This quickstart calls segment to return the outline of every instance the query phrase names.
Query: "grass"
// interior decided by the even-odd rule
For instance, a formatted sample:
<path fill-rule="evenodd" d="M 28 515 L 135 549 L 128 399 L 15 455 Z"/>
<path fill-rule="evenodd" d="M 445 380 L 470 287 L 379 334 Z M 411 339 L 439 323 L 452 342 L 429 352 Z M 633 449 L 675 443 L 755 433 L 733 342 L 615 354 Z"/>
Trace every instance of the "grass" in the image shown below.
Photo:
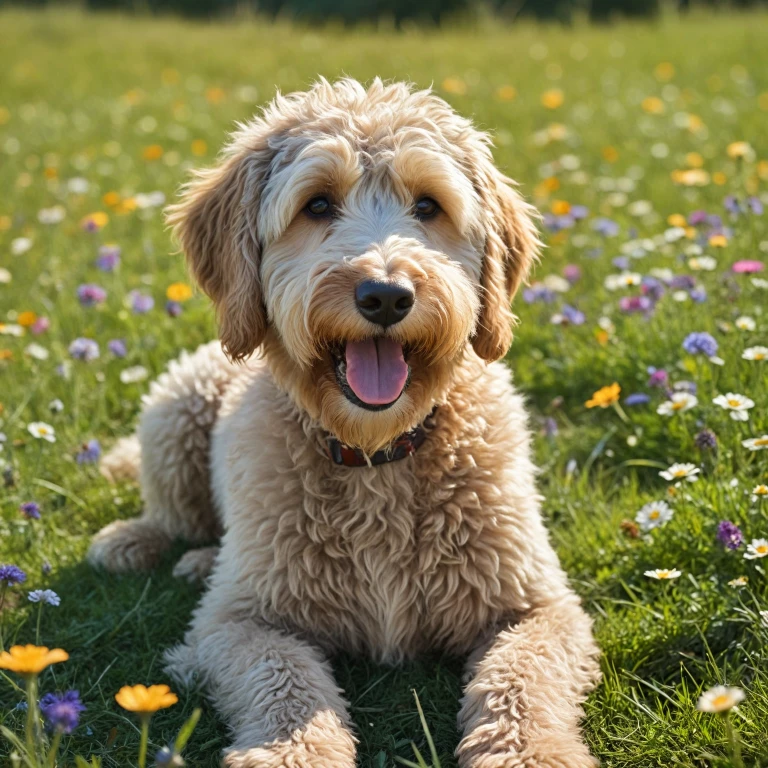
<path fill-rule="evenodd" d="M 70 650 L 71 658 L 41 679 L 42 691 L 78 687 L 88 707 L 80 728 L 64 744 L 67 766 L 75 753 L 101 755 L 105 766 L 131 766 L 138 742 L 138 726 L 115 705 L 113 695 L 125 683 L 163 683 L 162 651 L 181 637 L 199 592 L 172 579 L 170 569 L 181 548 L 150 576 L 115 577 L 93 572 L 83 561 L 90 537 L 109 521 L 137 514 L 140 500 L 135 486 L 109 487 L 93 466 L 73 460 L 83 441 L 97 437 L 105 447 L 132 428 L 146 383 L 122 383 L 120 371 L 140 364 L 154 377 L 174 355 L 215 335 L 211 310 L 202 296 L 193 297 L 175 320 L 163 313 L 166 287 L 187 278 L 155 208 L 134 209 L 135 194 L 160 190 L 170 200 L 189 167 L 211 163 L 228 130 L 274 93 L 306 87 L 317 75 L 404 78 L 435 87 L 462 112 L 496 133 L 496 158 L 544 212 L 585 204 L 590 217 L 561 232 L 550 232 L 537 281 L 578 263 L 583 275 L 555 304 L 517 302 L 521 323 L 509 359 L 539 429 L 552 420 L 536 441 L 545 509 L 558 553 L 595 621 L 603 656 L 604 681 L 587 703 L 584 727 L 589 744 L 607 767 L 729 765 L 723 720 L 694 710 L 700 691 L 722 682 L 742 686 L 748 694 L 736 717 L 747 765 L 768 765 L 768 632 L 758 613 L 768 608 L 765 562 L 724 550 L 714 539 L 718 520 L 740 524 L 748 540 L 768 535 L 768 502 L 752 502 L 749 490 L 768 479 L 768 451 L 749 453 L 740 440 L 768 433 L 766 364 L 740 359 L 743 348 L 768 343 L 767 290 L 728 270 L 737 259 L 768 259 L 768 217 L 750 214 L 731 221 L 723 208 L 724 195 L 765 194 L 768 183 L 768 20 L 765 15 L 698 16 L 651 25 L 563 29 L 529 26 L 401 33 L 304 29 L 243 23 L 209 26 L 53 11 L 38 14 L 0 11 L 0 264 L 13 279 L 0 285 L 0 320 L 8 333 L 26 311 L 50 318 L 50 330 L 39 336 L 0 335 L 0 425 L 5 484 L 0 500 L 0 563 L 15 562 L 30 574 L 2 612 L 6 643 L 35 641 L 36 609 L 26 601 L 27 588 L 54 588 L 63 603 L 42 610 L 41 641 Z M 334 660 L 359 732 L 361 766 L 392 766 L 396 757 L 412 760 L 411 739 L 429 760 L 430 753 L 411 690 L 417 691 L 442 767 L 454 766 L 461 660 L 434 657 L 389 670 L 359 659 Z M 730 228 L 724 249 L 709 244 L 704 226 L 689 240 L 658 246 L 631 265 L 645 276 L 658 267 L 693 276 L 708 296 L 701 304 L 668 290 L 649 316 L 621 313 L 617 300 L 639 289 L 608 291 L 603 283 L 628 240 L 664 235 L 669 214 L 720 213 Z M 227 732 L 198 690 L 154 720 L 151 738 L 157 747 L 169 741 L 197 704 L 204 714 L 186 752 L 190 766 L 215 766 Z M 661 394 L 647 387 L 648 365 L 669 370 L 671 381 L 695 381 L 699 406 L 670 420 L 655 413 Z M 676 515 L 664 528 L 634 539 L 621 524 L 653 498 L 666 498 Z M 629 392 L 649 392 L 651 405 L 589 410 L 583 404 L 595 390 L 615 381 Z M 680 344 L 690 331 L 709 331 L 719 341 L 723 367 L 685 353 Z M 73 338 L 96 338 L 102 357 L 90 363 L 71 362 L 67 379 L 56 373 Z M 674 461 L 691 461 L 702 467 L 701 480 L 670 491 L 657 472 Z M 727 390 L 749 395 L 756 403 L 745 423 L 733 421 L 711 399 Z M 20 728 L 19 690 L 0 677 L 0 724 Z M 120 270 L 106 275 L 92 266 L 99 244 L 116 243 L 123 249 Z M 91 281 L 107 289 L 107 301 L 97 308 L 81 308 L 75 289 Z M 683 250 L 696 241 L 718 262 L 714 271 L 693 271 Z M 584 311 L 586 323 L 563 328 L 549 321 L 563 302 Z M 123 305 L 131 289 L 153 295 L 156 309 L 139 316 Z M 676 184 L 672 172 L 701 165 L 710 177 L 701 187 Z M 39 419 L 56 427 L 56 443 L 32 439 L 26 425 Z M 717 434 L 718 450 L 701 453 L 692 438 L 704 424 Z M 645 569 L 675 566 L 683 572 L 675 583 L 644 578 Z M 82 231 L 83 216 L 105 211 L 109 222 L 97 232 Z M 618 222 L 620 234 L 606 239 L 592 228 L 599 216 Z M 749 141 L 756 157 L 732 159 L 726 149 L 734 141 Z M 51 226 L 38 221 L 38 211 L 62 205 L 64 220 Z M 42 505 L 42 519 L 28 522 L 17 509 L 31 499 Z M 129 354 L 119 360 L 107 351 L 107 340 L 125 338 Z M 542 105 L 542 94 L 560 89 L 565 101 L 553 110 Z M 742 314 L 754 318 L 756 331 L 739 331 L 733 321 Z M 28 353 L 32 341 L 50 353 L 44 361 Z M 28 251 L 14 255 L 20 237 L 33 241 Z M 87 179 L 88 190 L 72 191 L 72 178 Z M 728 580 L 748 575 L 747 587 L 728 587 Z M 65 405 L 58 415 L 48 411 L 54 397 Z"/>

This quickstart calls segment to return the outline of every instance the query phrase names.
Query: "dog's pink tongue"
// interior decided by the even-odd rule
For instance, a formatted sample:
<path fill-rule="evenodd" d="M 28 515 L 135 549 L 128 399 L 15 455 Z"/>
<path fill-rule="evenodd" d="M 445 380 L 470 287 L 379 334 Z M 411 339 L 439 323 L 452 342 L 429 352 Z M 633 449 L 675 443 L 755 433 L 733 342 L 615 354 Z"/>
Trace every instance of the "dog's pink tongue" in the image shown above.
<path fill-rule="evenodd" d="M 371 339 L 360 342 L 348 342 L 346 346 L 346 379 L 359 400 L 371 405 L 381 405 L 391 403 L 397 399 L 405 386 L 408 374 L 408 367 L 404 359 L 402 346 L 387 338 Z"/>

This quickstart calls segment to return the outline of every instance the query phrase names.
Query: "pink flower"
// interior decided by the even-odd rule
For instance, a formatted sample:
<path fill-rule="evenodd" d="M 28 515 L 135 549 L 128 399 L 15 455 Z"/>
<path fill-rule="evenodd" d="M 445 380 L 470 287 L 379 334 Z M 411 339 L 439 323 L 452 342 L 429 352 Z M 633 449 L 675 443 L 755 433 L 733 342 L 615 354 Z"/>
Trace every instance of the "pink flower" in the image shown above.
<path fill-rule="evenodd" d="M 731 270 L 736 273 L 753 273 L 762 271 L 764 267 L 763 263 L 755 260 L 741 260 L 734 263 Z"/>

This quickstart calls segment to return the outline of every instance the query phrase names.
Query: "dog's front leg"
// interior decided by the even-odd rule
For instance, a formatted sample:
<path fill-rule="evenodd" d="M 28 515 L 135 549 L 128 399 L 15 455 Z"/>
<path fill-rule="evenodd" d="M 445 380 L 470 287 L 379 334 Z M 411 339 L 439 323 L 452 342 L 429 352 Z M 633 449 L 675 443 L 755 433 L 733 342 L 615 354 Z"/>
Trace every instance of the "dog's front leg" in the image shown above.
<path fill-rule="evenodd" d="M 519 623 L 510 625 L 497 634 L 471 667 L 472 678 L 466 688 L 459 719 L 464 735 L 457 752 L 461 768 L 592 768 L 596 763 L 581 739 L 579 724 L 582 713 L 581 704 L 599 676 L 590 620 L 574 595 L 566 594 L 559 599 L 531 610 Z"/>
<path fill-rule="evenodd" d="M 227 614 L 209 593 L 198 611 L 185 643 L 167 653 L 168 671 L 174 676 L 188 680 L 195 674 L 204 682 L 218 710 L 234 731 L 234 742 L 224 755 L 223 765 L 229 768 L 353 768 L 355 764 L 355 739 L 352 734 L 345 702 L 333 678 L 330 666 L 319 651 L 307 642 L 255 620 Z M 209 614 L 206 606 L 216 606 Z"/>

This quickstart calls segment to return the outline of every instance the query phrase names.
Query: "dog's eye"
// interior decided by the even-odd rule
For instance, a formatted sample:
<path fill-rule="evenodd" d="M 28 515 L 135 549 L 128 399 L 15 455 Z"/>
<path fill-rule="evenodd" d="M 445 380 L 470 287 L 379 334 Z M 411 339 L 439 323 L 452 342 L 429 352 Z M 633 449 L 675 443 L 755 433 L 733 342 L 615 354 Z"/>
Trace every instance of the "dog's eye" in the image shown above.
<path fill-rule="evenodd" d="M 437 203 L 432 199 L 428 197 L 422 197 L 414 204 L 414 214 L 418 219 L 423 220 L 428 219 L 437 214 L 440 209 Z"/>
<path fill-rule="evenodd" d="M 328 198 L 324 196 L 317 196 L 309 201 L 306 206 L 305 209 L 310 215 L 320 217 L 328 215 L 331 211 L 331 204 Z"/>

